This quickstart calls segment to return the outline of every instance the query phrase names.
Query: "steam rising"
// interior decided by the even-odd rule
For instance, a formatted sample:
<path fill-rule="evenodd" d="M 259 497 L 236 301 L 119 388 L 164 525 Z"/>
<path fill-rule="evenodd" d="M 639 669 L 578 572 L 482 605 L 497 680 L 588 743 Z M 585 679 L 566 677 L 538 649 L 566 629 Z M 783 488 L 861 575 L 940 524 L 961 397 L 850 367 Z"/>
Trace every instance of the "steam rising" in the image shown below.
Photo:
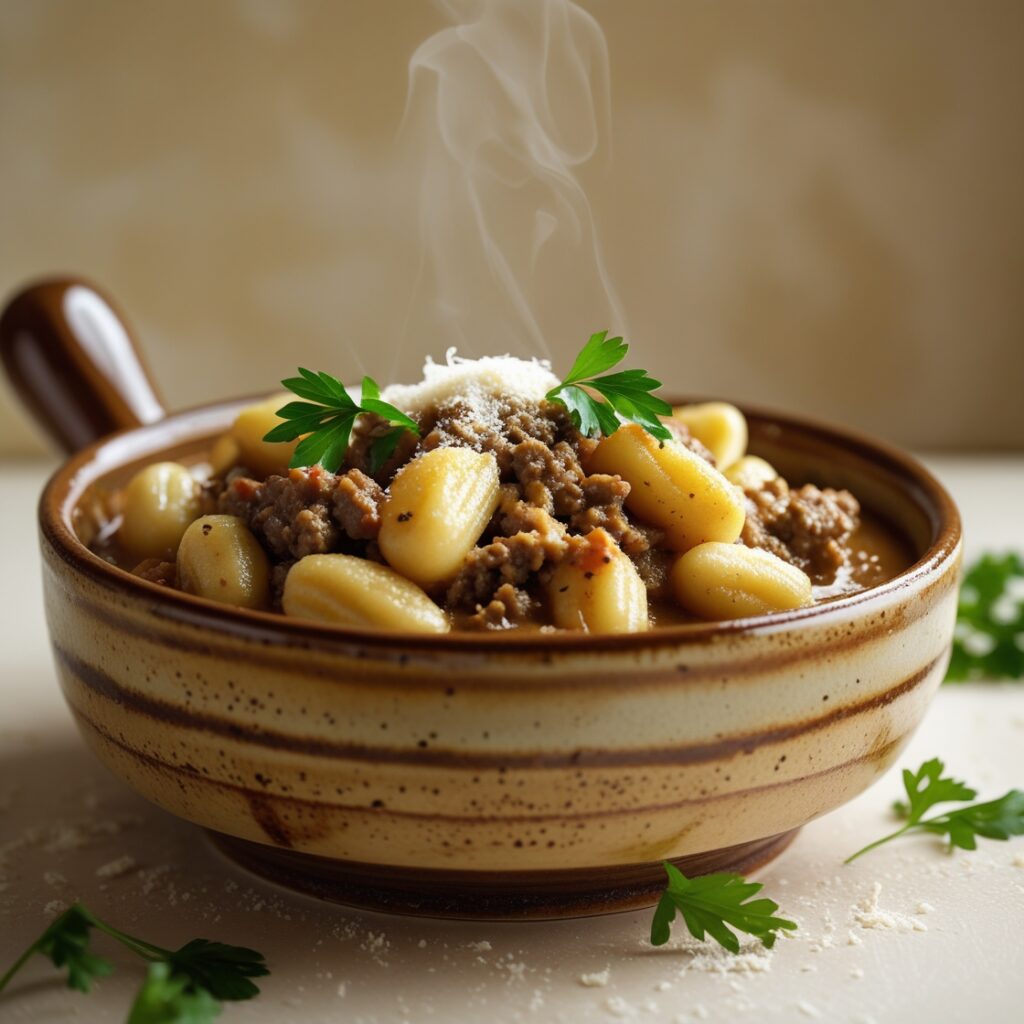
<path fill-rule="evenodd" d="M 559 332 L 581 342 L 595 329 L 625 330 L 624 318 L 608 278 L 587 197 L 574 172 L 596 154 L 609 122 L 608 54 L 602 30 L 590 15 L 568 0 L 443 0 L 441 7 L 454 24 L 429 37 L 414 53 L 409 63 L 409 91 L 403 125 L 413 161 L 421 167 L 419 206 L 422 253 L 407 330 L 428 331 L 467 354 L 503 351 L 549 354 L 547 339 Z"/>

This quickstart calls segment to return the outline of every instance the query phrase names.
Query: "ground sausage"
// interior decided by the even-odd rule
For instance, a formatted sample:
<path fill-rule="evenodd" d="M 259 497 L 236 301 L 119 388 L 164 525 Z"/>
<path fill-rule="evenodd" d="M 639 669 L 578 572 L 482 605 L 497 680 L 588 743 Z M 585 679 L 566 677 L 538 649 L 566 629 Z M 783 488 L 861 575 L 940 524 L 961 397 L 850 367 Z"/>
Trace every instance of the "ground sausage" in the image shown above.
<path fill-rule="evenodd" d="M 329 504 L 337 483 L 337 477 L 317 466 L 290 470 L 287 476 L 271 476 L 262 484 L 245 478 L 233 479 L 220 498 L 220 511 L 244 517 L 253 532 L 278 559 L 298 559 L 310 554 L 326 553 L 334 549 L 339 539 L 339 532 L 331 517 Z"/>
<path fill-rule="evenodd" d="M 566 411 L 561 407 L 550 403 L 532 404 L 513 399 L 493 397 L 481 402 L 458 398 L 441 403 L 433 414 L 419 447 L 419 453 L 438 447 L 466 447 L 495 456 L 502 479 L 513 479 L 513 454 L 516 447 L 527 442 L 535 442 L 550 450 L 560 441 L 574 442 L 578 436 Z"/>
<path fill-rule="evenodd" d="M 847 490 L 820 489 L 811 483 L 792 490 L 781 477 L 768 482 L 759 490 L 746 492 L 747 515 L 741 539 L 747 546 L 764 548 L 805 570 L 816 585 L 833 582 L 837 570 L 848 561 L 850 536 L 859 523 L 859 504 L 854 496 Z"/>
<path fill-rule="evenodd" d="M 511 628 L 526 619 L 536 603 L 526 591 L 506 582 L 498 587 L 489 603 L 481 608 L 469 618 L 468 623 L 471 627 L 481 629 L 504 629 Z"/>
<path fill-rule="evenodd" d="M 584 535 L 599 527 L 604 528 L 626 553 L 632 556 L 643 552 L 650 546 L 647 536 L 630 522 L 623 507 L 624 502 L 630 491 L 630 484 L 617 475 L 594 474 L 584 479 L 582 488 L 583 506 L 572 515 L 569 526 L 572 531 Z"/>
<path fill-rule="evenodd" d="M 367 413 L 359 416 L 356 420 L 351 434 L 349 447 L 346 453 L 344 467 L 349 470 L 355 470 L 385 486 L 392 479 L 399 468 L 412 457 L 419 440 L 412 431 L 403 431 L 393 452 L 383 464 L 374 471 L 372 450 L 374 442 L 393 430 L 392 424 L 382 416 Z"/>
<path fill-rule="evenodd" d="M 582 484 L 584 474 L 576 454 L 568 443 L 560 441 L 550 448 L 536 440 L 526 440 L 514 446 L 511 451 L 511 470 L 522 489 L 524 500 L 557 516 L 570 516 L 583 508 L 584 498 Z"/>
<path fill-rule="evenodd" d="M 132 574 L 142 579 L 172 588 L 177 587 L 177 572 L 175 563 L 154 558 L 150 558 L 141 562 L 132 570 Z"/>
<path fill-rule="evenodd" d="M 569 543 L 563 534 L 557 531 L 540 532 L 532 531 L 496 538 L 489 544 L 478 547 L 469 552 L 460 570 L 448 589 L 446 600 L 448 608 L 471 613 L 489 605 L 499 590 L 505 583 L 517 587 L 526 583 L 546 566 L 559 562 L 569 549 Z"/>
<path fill-rule="evenodd" d="M 348 536 L 355 540 L 374 540 L 379 533 L 381 524 L 380 510 L 384 500 L 384 492 L 376 481 L 358 469 L 352 469 L 337 479 L 336 489 L 331 497 L 331 508 L 333 519 Z"/>

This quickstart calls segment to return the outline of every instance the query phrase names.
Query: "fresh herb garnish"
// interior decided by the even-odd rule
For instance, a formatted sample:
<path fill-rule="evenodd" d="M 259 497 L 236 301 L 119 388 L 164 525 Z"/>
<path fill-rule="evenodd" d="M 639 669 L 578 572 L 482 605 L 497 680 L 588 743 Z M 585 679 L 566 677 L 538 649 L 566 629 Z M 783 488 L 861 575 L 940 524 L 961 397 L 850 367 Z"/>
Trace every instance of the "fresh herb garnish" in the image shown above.
<path fill-rule="evenodd" d="M 263 955 L 254 950 L 196 938 L 177 950 L 168 950 L 129 935 L 95 916 L 80 904 L 74 904 L 48 927 L 0 979 L 0 992 L 33 954 L 48 957 L 58 968 L 67 967 L 68 987 L 89 993 L 93 980 L 112 973 L 113 964 L 89 950 L 91 931 L 95 927 L 150 963 L 149 973 L 132 1007 L 127 1024 L 206 1024 L 220 1013 L 220 1001 L 248 1000 L 258 994 L 259 989 L 250 979 L 269 974 Z"/>
<path fill-rule="evenodd" d="M 907 821 L 900 829 L 866 846 L 846 859 L 846 864 L 883 844 L 915 830 L 948 837 L 949 849 L 975 850 L 977 836 L 996 840 L 1007 840 L 1013 836 L 1024 835 L 1024 793 L 1014 788 L 996 800 L 973 804 L 927 818 L 922 816 L 936 804 L 971 801 L 977 796 L 976 791 L 962 782 L 943 775 L 944 763 L 936 758 L 926 762 L 915 772 L 905 769 L 902 775 L 908 801 L 897 801 L 893 806 L 896 813 Z"/>
<path fill-rule="evenodd" d="M 360 403 L 354 401 L 340 380 L 324 372 L 318 373 L 299 367 L 299 377 L 284 379 L 281 384 L 305 401 L 288 403 L 276 412 L 284 421 L 266 434 L 262 440 L 270 442 L 287 442 L 307 434 L 296 448 L 289 464 L 290 469 L 320 464 L 330 472 L 336 471 L 344 461 L 356 418 L 363 413 L 373 413 L 383 418 L 392 426 L 391 430 L 374 439 L 370 447 L 371 471 L 375 473 L 383 466 L 394 451 L 403 432 L 407 430 L 418 436 L 419 428 L 415 421 L 395 407 L 381 399 L 379 386 L 371 377 L 364 377 L 362 381 Z"/>
<path fill-rule="evenodd" d="M 716 873 L 689 879 L 669 862 L 663 862 L 669 882 L 655 910 L 651 928 L 651 943 L 656 946 L 665 944 L 670 936 L 671 925 L 677 913 L 681 914 L 691 935 L 703 942 L 707 933 L 730 952 L 739 953 L 739 937 L 728 927 L 758 937 L 766 948 L 774 946 L 777 930 L 796 930 L 796 922 L 774 916 L 779 906 L 768 898 L 750 899 L 763 889 L 762 884 L 747 882 L 742 875 L 731 873 Z"/>
<path fill-rule="evenodd" d="M 1000 680 L 1018 680 L 1024 678 L 1024 561 L 1018 553 L 1001 555 L 987 554 L 974 563 L 966 575 L 960 591 L 957 624 L 947 681 L 961 681 L 973 679 Z"/>
<path fill-rule="evenodd" d="M 577 357 L 567 377 L 546 395 L 547 400 L 560 404 L 567 409 L 575 427 L 587 436 L 610 435 L 619 427 L 621 418 L 638 424 L 659 440 L 667 441 L 673 436 L 658 417 L 671 414 L 672 406 L 650 393 L 662 386 L 661 382 L 649 376 L 645 370 L 629 370 L 598 376 L 623 360 L 629 347 L 621 337 L 607 338 L 607 330 L 592 335 Z M 599 401 L 584 388 L 598 392 L 606 401 Z"/>
<path fill-rule="evenodd" d="M 155 962 L 150 964 L 146 980 L 137 995 L 127 1019 L 127 1024 L 210 1024 L 220 1013 L 221 1005 L 206 989 L 192 989 L 186 976 L 174 973 L 166 962 Z"/>

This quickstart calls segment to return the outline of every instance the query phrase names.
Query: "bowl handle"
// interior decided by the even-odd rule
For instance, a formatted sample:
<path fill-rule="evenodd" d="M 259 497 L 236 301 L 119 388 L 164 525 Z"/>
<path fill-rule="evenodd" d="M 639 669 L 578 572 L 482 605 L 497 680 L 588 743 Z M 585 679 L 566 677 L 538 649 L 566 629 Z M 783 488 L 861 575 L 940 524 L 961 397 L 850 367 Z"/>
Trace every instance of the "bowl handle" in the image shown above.
<path fill-rule="evenodd" d="M 26 286 L 9 300 L 0 317 L 0 354 L 10 381 L 43 428 L 67 451 L 72 453 L 115 430 L 162 420 L 166 412 L 136 345 L 133 335 L 113 300 L 98 287 L 77 277 L 43 279 Z"/>

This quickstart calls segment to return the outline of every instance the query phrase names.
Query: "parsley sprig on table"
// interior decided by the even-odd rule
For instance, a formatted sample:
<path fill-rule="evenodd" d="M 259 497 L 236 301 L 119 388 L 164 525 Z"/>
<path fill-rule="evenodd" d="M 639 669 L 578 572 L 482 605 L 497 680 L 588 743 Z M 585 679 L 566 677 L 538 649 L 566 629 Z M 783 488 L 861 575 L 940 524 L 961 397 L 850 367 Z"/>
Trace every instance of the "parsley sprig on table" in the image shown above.
<path fill-rule="evenodd" d="M 111 974 L 114 965 L 89 949 L 92 928 L 103 932 L 150 963 L 149 972 L 128 1016 L 128 1024 L 209 1024 L 221 1011 L 221 1001 L 247 1000 L 259 994 L 259 988 L 251 979 L 269 974 L 263 955 L 255 950 L 202 939 L 193 939 L 177 950 L 169 950 L 129 935 L 97 917 L 80 904 L 74 904 L 48 927 L 0 979 L 0 992 L 35 953 L 47 957 L 59 968 L 67 968 L 69 987 L 88 994 L 95 979 Z"/>
<path fill-rule="evenodd" d="M 381 399 L 379 385 L 369 376 L 363 378 L 359 404 L 354 401 L 341 381 L 327 373 L 298 368 L 300 376 L 283 380 L 282 385 L 305 401 L 289 402 L 276 412 L 284 421 L 266 434 L 263 439 L 269 442 L 288 442 L 307 434 L 297 446 L 289 464 L 291 468 L 319 465 L 332 472 L 336 471 L 344 461 L 356 418 L 363 413 L 377 414 L 389 423 L 392 429 L 373 440 L 370 449 L 371 470 L 375 472 L 383 466 L 394 451 L 404 431 L 408 430 L 418 437 L 419 429 L 415 421 L 395 407 Z"/>
<path fill-rule="evenodd" d="M 987 554 L 974 563 L 965 576 L 959 598 L 957 626 L 947 680 L 955 682 L 973 679 L 983 679 L 992 681 L 1024 679 L 1024 649 L 1020 638 L 1024 637 L 1024 559 L 1016 552 L 1003 555 Z"/>
<path fill-rule="evenodd" d="M 772 948 L 779 930 L 796 930 L 797 923 L 774 915 L 779 908 L 775 902 L 767 898 L 751 899 L 764 887 L 758 883 L 747 882 L 742 875 L 731 873 L 716 873 L 689 879 L 670 863 L 664 862 L 668 885 L 655 910 L 651 928 L 651 943 L 656 946 L 665 944 L 670 936 L 671 925 L 677 913 L 682 916 L 691 935 L 704 942 L 707 933 L 730 952 L 739 953 L 739 939 L 731 928 L 758 937 L 766 948 Z"/>
<path fill-rule="evenodd" d="M 649 376 L 645 369 L 627 370 L 601 376 L 604 372 L 621 362 L 630 348 L 621 337 L 607 338 L 607 330 L 592 335 L 577 357 L 569 373 L 559 385 L 546 393 L 547 400 L 560 404 L 568 410 L 574 426 L 587 436 L 610 435 L 619 427 L 621 418 L 638 424 L 659 440 L 669 440 L 672 435 L 658 417 L 672 414 L 671 405 L 650 393 L 661 387 L 661 382 Z M 601 402 L 585 389 L 594 390 L 606 400 Z"/>
<path fill-rule="evenodd" d="M 894 809 L 898 816 L 906 819 L 904 825 L 894 832 L 869 844 L 846 859 L 845 864 L 888 842 L 913 831 L 926 832 L 947 837 L 950 849 L 975 850 L 979 837 L 997 840 L 1007 840 L 1013 836 L 1024 835 L 1024 792 L 1014 789 L 995 800 L 972 804 L 926 818 L 925 813 L 938 804 L 971 801 L 977 796 L 976 791 L 962 782 L 942 775 L 945 766 L 939 758 L 926 761 L 915 773 L 905 768 L 902 779 L 908 800 L 895 802 Z"/>

